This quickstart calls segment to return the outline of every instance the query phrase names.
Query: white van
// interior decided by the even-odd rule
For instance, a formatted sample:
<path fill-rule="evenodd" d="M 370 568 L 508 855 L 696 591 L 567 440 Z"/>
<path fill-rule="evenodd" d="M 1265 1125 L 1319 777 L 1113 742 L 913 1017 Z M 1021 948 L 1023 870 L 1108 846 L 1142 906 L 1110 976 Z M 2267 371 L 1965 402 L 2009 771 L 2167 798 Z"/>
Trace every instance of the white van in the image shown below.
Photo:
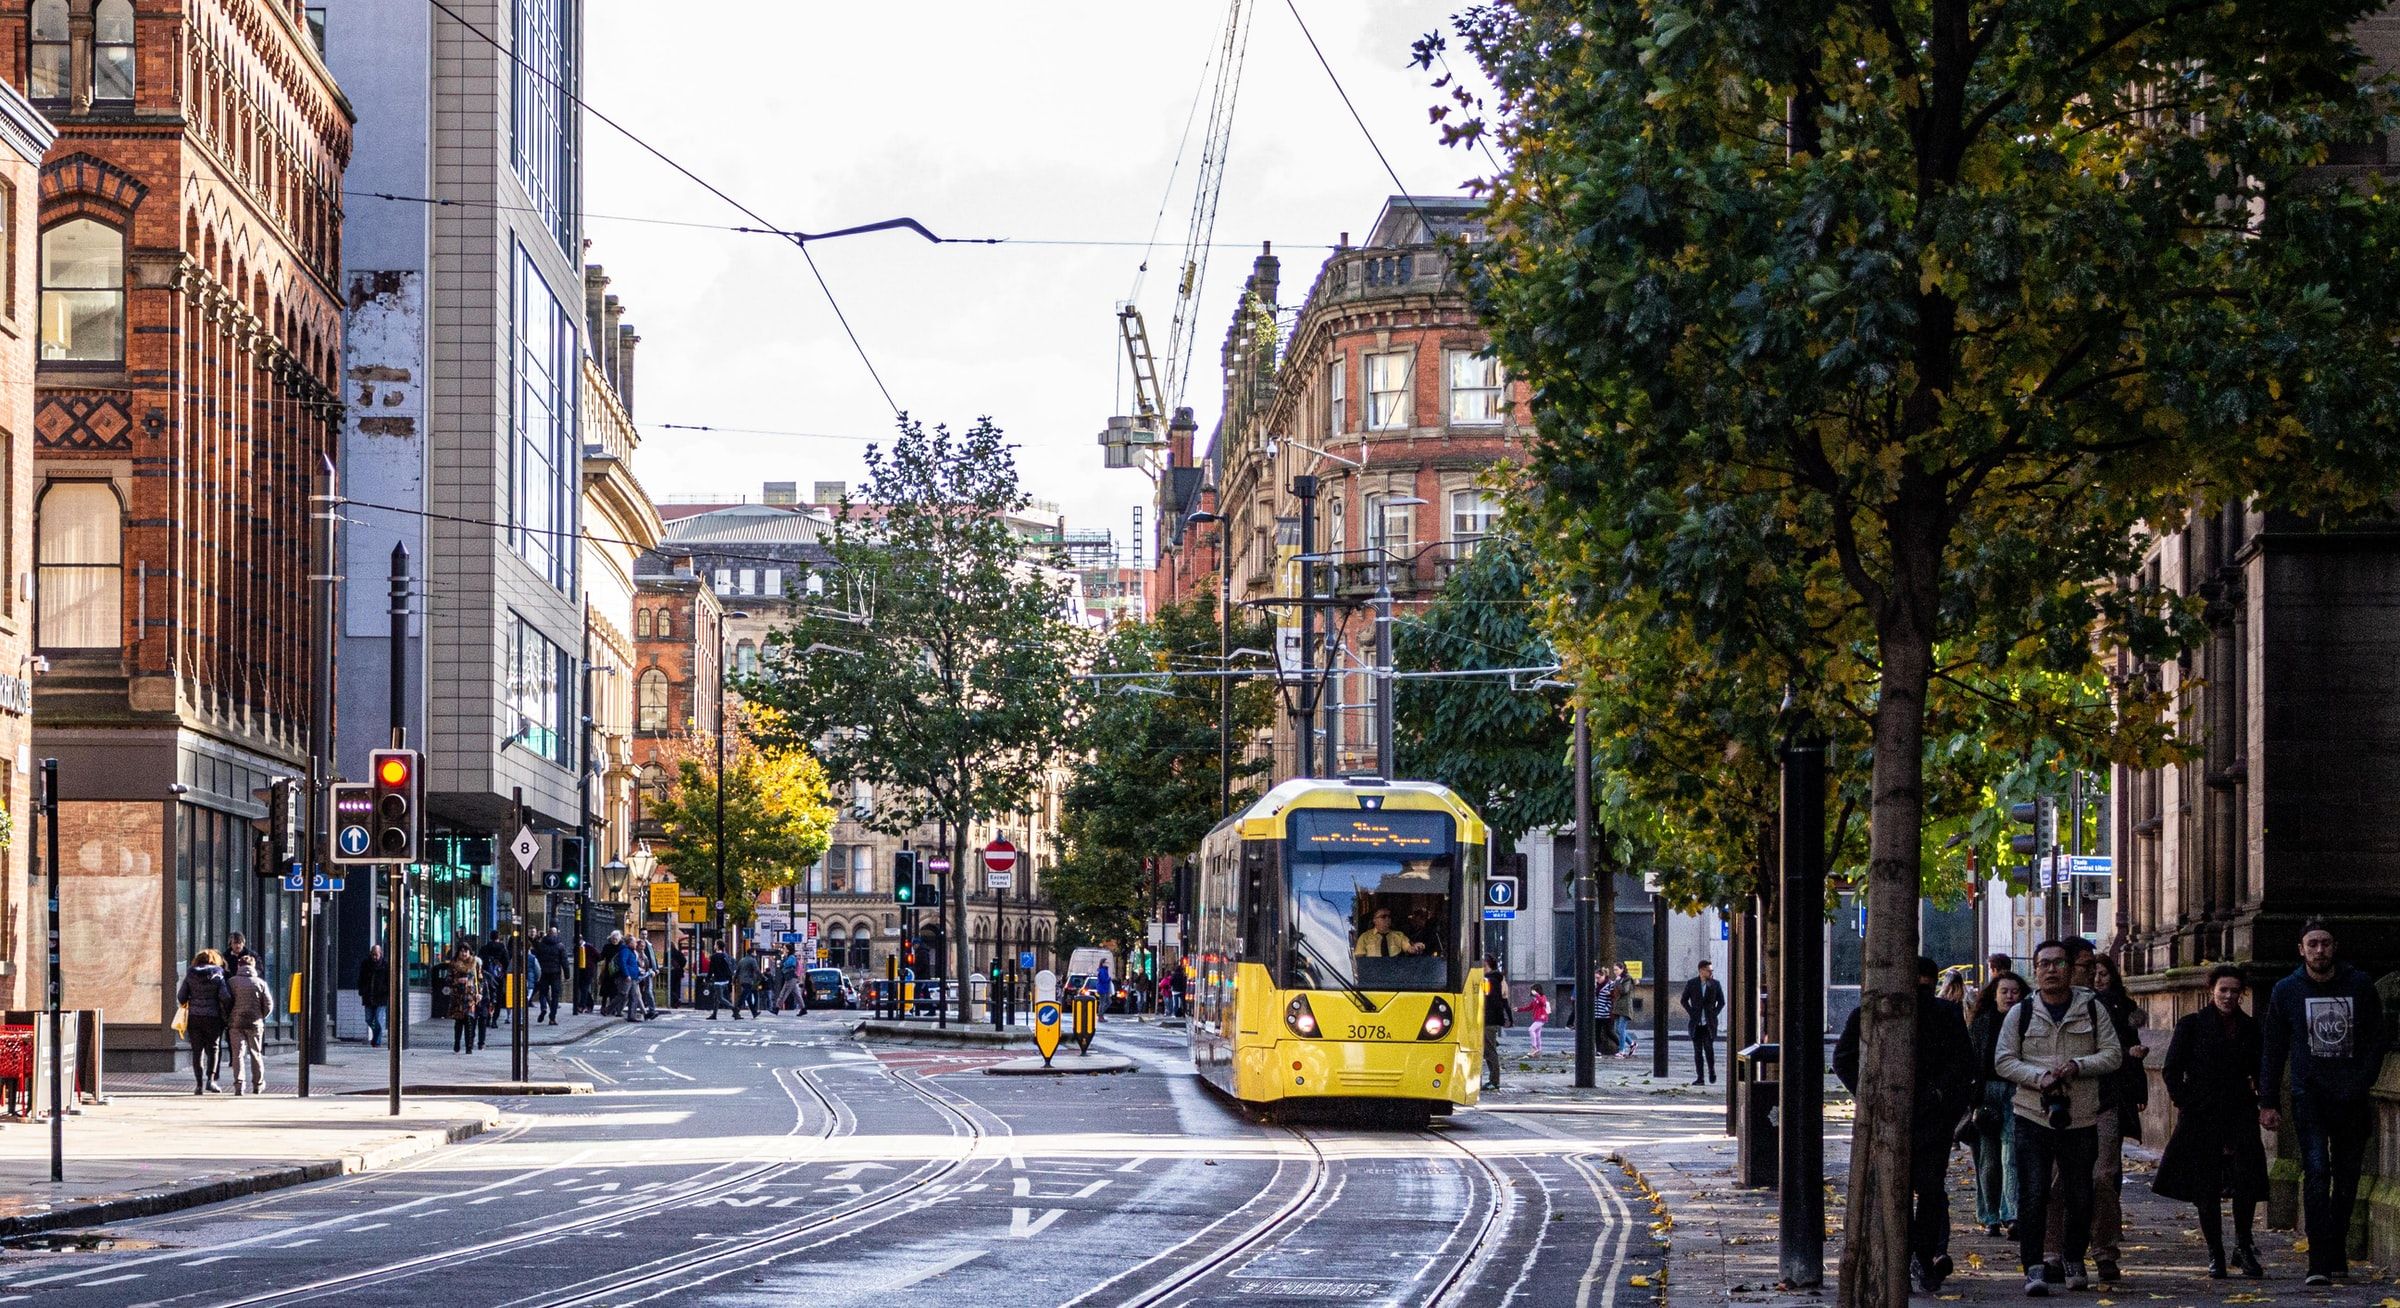
<path fill-rule="evenodd" d="M 1067 972 L 1061 992 L 1062 1000 L 1077 994 L 1088 984 L 1092 983 L 1100 966 L 1104 963 L 1108 965 L 1113 984 L 1121 984 L 1122 972 L 1111 952 L 1103 948 L 1087 947 L 1073 950 L 1068 961 Z"/>

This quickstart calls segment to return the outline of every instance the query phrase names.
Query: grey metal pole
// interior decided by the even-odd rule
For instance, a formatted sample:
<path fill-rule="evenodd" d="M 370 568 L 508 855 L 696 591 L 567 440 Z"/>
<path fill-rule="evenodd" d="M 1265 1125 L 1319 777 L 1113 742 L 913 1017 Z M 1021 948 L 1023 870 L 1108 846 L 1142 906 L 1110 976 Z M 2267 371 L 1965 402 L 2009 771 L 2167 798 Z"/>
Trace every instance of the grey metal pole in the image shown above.
<path fill-rule="evenodd" d="M 1593 979 L 1596 896 L 1593 853 L 1590 778 L 1591 761 L 1588 725 L 1584 708 L 1576 706 L 1573 721 L 1573 784 L 1575 829 L 1574 942 L 1571 961 L 1576 973 L 1571 993 L 1575 1003 L 1575 1083 L 1578 1088 L 1596 1087 L 1596 1040 Z"/>
<path fill-rule="evenodd" d="M 727 879 L 724 843 L 726 747 L 727 726 L 724 709 L 725 649 L 723 620 L 721 616 L 714 638 L 716 647 L 715 725 L 716 767 L 713 785 L 714 795 L 713 857 L 714 861 L 714 908 L 713 917 L 719 950 L 727 947 L 725 908 Z"/>
<path fill-rule="evenodd" d="M 1781 987 L 1779 1049 L 1779 1241 L 1782 1281 L 1791 1288 L 1810 1288 L 1823 1285 L 1825 1196 L 1823 1191 L 1825 794 L 1827 742 L 1820 736 L 1788 738 L 1782 748 L 1781 841 Z"/>
<path fill-rule="evenodd" d="M 1220 819 L 1230 816 L 1231 792 L 1230 766 L 1232 727 L 1230 716 L 1232 680 L 1230 666 L 1230 579 L 1229 522 L 1220 515 L 1218 519 L 1217 548 L 1219 571 L 1219 594 L 1218 761 L 1220 788 Z"/>
<path fill-rule="evenodd" d="M 1300 625 L 1297 720 L 1294 777 L 1314 777 L 1314 742 L 1318 688 L 1314 682 L 1315 656 L 1314 563 L 1303 561 L 1300 566 Z M 1318 478 L 1304 474 L 1293 477 L 1290 488 L 1300 504 L 1300 554 L 1305 561 L 1315 552 L 1315 502 L 1318 492 Z"/>
<path fill-rule="evenodd" d="M 1387 561 L 1380 570 L 1380 584 L 1374 600 L 1377 659 L 1376 673 L 1377 683 L 1376 721 L 1378 765 L 1385 779 L 1395 779 L 1400 775 L 1396 763 L 1394 694 L 1396 686 L 1393 644 L 1393 593 L 1389 583 L 1389 565 Z"/>
<path fill-rule="evenodd" d="M 328 933 L 313 930 L 320 904 L 313 889 L 315 873 L 330 870 L 325 856 L 326 830 L 325 796 L 332 774 L 333 649 L 338 613 L 340 573 L 337 546 L 339 475 L 331 457 L 323 457 L 319 474 L 322 489 L 316 504 L 316 561 L 317 613 L 311 636 L 312 729 L 303 825 L 304 851 L 300 859 L 311 889 L 304 893 L 303 929 L 313 937 L 302 953 L 309 963 L 304 982 L 306 1005 L 302 1023 L 303 1055 L 296 1075 L 299 1097 L 310 1095 L 310 1065 L 328 1063 L 328 1001 L 335 988 L 325 983 L 336 943 Z"/>
<path fill-rule="evenodd" d="M 401 1114 L 401 1064 L 407 1026 L 406 971 L 403 955 L 406 943 L 407 884 L 405 863 L 388 865 L 387 998 L 389 1005 L 387 1059 L 389 1115 Z M 410 568 L 409 553 L 404 543 L 396 543 L 391 554 L 389 634 L 389 725 L 392 747 L 404 748 L 407 668 L 406 646 Z"/>
<path fill-rule="evenodd" d="M 530 911 L 531 889 L 525 865 L 511 854 L 510 859 L 516 909 L 510 961 L 512 992 L 509 998 L 513 1018 L 510 1044 L 511 1079 L 522 1084 L 530 1079 L 529 990 L 526 965 L 528 956 L 527 919 Z M 522 787 L 512 787 L 510 820 L 501 844 L 506 848 L 525 825 Z"/>
<path fill-rule="evenodd" d="M 51 1181 L 63 1184 L 64 1067 L 63 1062 L 63 984 L 61 938 L 61 896 L 58 821 L 58 761 L 47 757 L 41 762 L 42 780 L 41 812 L 44 826 L 46 907 L 46 1003 L 49 1021 L 49 1093 Z"/>

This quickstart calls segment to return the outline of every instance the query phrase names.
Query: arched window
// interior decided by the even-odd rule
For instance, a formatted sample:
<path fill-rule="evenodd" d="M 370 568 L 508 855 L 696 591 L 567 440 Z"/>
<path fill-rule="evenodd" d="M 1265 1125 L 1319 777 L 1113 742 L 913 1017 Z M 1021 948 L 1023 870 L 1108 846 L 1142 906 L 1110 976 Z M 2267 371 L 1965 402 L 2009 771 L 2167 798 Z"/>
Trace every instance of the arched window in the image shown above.
<path fill-rule="evenodd" d="M 122 360 L 125 307 L 123 233 L 90 218 L 75 218 L 48 229 L 42 236 L 41 359 L 77 362 L 116 362 Z"/>
<path fill-rule="evenodd" d="M 111 649 L 121 647 L 121 506 L 111 486 L 100 482 L 58 482 L 47 487 L 37 505 L 37 644 L 44 649 Z"/>
<path fill-rule="evenodd" d="M 65 101 L 72 95 L 72 64 L 69 7 L 67 0 L 35 0 L 31 12 L 30 35 L 30 94 L 36 101 Z"/>
<path fill-rule="evenodd" d="M 134 97 L 136 81 L 135 68 L 134 8 L 130 0 L 99 0 L 94 12 L 93 97 L 98 102 L 130 102 Z"/>
<path fill-rule="evenodd" d="M 643 672 L 638 679 L 637 729 L 646 732 L 665 731 L 667 724 L 667 678 L 663 670 L 652 668 Z"/>
<path fill-rule="evenodd" d="M 848 966 L 854 969 L 867 969 L 871 964 L 871 925 L 861 922 L 853 926 L 850 938 Z"/>
<path fill-rule="evenodd" d="M 635 634 L 637 639 L 648 638 L 652 635 L 652 625 L 651 612 L 648 608 L 637 607 L 635 618 Z"/>
<path fill-rule="evenodd" d="M 673 635 L 672 609 L 660 608 L 656 614 L 655 635 L 661 638 L 667 638 Z"/>

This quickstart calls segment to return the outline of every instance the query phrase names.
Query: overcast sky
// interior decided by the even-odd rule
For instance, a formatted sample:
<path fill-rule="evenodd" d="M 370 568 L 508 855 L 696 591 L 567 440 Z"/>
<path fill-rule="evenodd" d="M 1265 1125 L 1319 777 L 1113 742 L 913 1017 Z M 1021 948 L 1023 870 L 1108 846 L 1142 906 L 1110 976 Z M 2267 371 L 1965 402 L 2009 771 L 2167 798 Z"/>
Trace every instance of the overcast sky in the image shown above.
<path fill-rule="evenodd" d="M 776 0 L 597 0 L 587 12 L 587 102 L 783 227 L 814 231 L 909 215 L 941 235 L 1133 242 L 1129 245 L 932 246 L 905 232 L 827 242 L 810 250 L 895 401 L 916 416 L 962 427 L 989 413 L 1018 445 L 1027 490 L 1062 505 L 1071 524 L 1128 533 L 1130 507 L 1151 495 L 1142 473 L 1102 470 L 1096 436 L 1109 414 L 1124 411 L 1115 308 L 1131 291 L 1225 7 L 1219 0 L 838 5 Z M 605 265 L 642 338 L 635 389 L 644 442 L 635 469 L 655 498 L 758 494 L 763 480 L 859 480 L 865 441 L 889 436 L 892 415 L 793 246 L 775 237 L 624 221 L 627 217 L 735 224 L 746 221 L 602 124 L 586 119 L 589 260 Z M 1363 237 L 1393 186 L 1281 0 L 1256 0 L 1188 390 L 1205 441 L 1221 407 L 1216 351 L 1259 240 L 1283 255 L 1285 299 L 1298 300 L 1341 232 Z M 1414 0 L 1298 0 L 1300 10 L 1400 178 L 1416 193 L 1455 194 L 1480 157 L 1441 146 L 1426 112 L 1439 95 L 1408 62 L 1410 42 L 1458 6 Z M 1165 351 L 1199 151 L 1195 126 L 1140 297 L 1155 348 Z M 678 432 L 662 423 L 824 434 L 805 436 Z"/>

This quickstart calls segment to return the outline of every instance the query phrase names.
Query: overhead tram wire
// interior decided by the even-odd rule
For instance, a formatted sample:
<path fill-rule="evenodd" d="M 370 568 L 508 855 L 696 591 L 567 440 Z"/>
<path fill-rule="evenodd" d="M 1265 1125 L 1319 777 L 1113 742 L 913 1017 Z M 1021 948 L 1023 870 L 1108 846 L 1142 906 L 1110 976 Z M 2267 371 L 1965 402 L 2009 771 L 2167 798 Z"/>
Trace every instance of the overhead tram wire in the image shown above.
<path fill-rule="evenodd" d="M 762 226 L 780 232 L 799 249 L 828 304 L 884 400 L 895 414 L 902 412 L 807 247 L 809 240 L 889 227 L 907 226 L 933 240 L 940 240 L 910 218 L 819 234 L 798 233 L 777 227 L 760 214 L 589 103 L 547 73 L 533 65 L 440 0 L 426 2 L 527 73 L 555 89 L 563 97 L 664 164 Z"/>

